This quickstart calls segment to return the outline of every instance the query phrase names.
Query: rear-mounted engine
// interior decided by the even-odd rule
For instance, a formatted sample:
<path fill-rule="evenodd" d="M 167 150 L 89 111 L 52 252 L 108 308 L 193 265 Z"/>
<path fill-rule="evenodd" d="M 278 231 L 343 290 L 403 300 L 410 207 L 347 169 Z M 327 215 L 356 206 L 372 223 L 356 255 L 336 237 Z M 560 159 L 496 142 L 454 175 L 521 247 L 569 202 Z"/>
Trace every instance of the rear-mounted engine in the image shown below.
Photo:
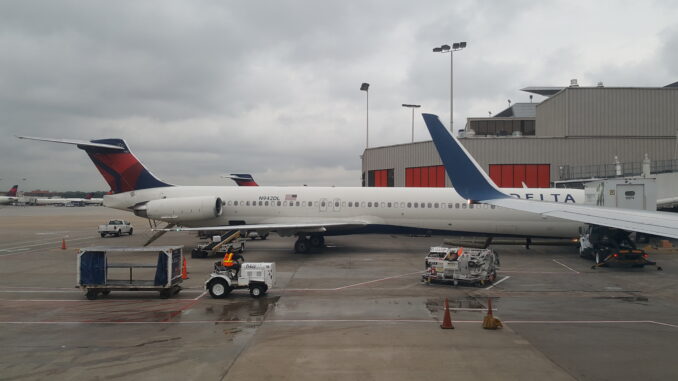
<path fill-rule="evenodd" d="M 215 218 L 221 215 L 223 211 L 223 203 L 220 197 L 206 196 L 199 197 L 190 197 L 170 198 L 150 201 L 144 204 L 139 205 L 134 208 L 135 215 L 142 217 L 161 220 L 194 221 Z"/>

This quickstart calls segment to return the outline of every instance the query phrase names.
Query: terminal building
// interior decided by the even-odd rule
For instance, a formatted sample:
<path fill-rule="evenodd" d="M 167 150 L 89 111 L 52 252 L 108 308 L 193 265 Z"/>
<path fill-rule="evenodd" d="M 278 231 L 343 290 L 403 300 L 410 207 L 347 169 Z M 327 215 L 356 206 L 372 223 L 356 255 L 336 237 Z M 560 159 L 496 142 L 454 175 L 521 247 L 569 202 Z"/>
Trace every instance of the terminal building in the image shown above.
<path fill-rule="evenodd" d="M 459 140 L 499 187 L 548 187 L 580 183 L 584 179 L 641 175 L 643 161 L 651 161 L 651 174 L 678 172 L 678 82 L 664 87 L 606 87 L 601 83 L 593 87 L 578 86 L 577 81 L 573 79 L 569 87 L 528 87 L 521 90 L 548 97 L 540 103 L 517 103 L 491 117 L 469 117 L 463 130 L 458 131 Z M 363 185 L 383 187 L 447 187 L 452 186 L 431 140 L 390 146 L 367 148 L 362 157 Z"/>

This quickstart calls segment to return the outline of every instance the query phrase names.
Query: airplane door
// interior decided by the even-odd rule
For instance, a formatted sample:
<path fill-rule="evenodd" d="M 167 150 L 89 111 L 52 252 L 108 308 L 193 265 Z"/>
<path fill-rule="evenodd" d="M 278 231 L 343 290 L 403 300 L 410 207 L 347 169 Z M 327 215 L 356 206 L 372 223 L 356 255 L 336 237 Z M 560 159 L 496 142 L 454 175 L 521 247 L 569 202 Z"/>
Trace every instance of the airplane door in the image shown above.
<path fill-rule="evenodd" d="M 333 200 L 333 209 L 335 212 L 339 212 L 341 208 L 341 200 L 337 198 Z"/>
<path fill-rule="evenodd" d="M 327 210 L 327 206 L 328 200 L 323 198 L 324 199 L 320 199 L 319 206 L 320 213 L 321 212 L 326 212 Z"/>

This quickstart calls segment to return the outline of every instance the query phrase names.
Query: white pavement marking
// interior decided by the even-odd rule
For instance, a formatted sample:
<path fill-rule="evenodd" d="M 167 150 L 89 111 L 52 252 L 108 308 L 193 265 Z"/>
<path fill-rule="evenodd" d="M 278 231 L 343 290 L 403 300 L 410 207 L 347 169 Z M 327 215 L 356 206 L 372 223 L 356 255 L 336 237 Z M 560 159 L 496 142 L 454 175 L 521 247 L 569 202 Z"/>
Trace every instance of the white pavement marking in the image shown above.
<path fill-rule="evenodd" d="M 51 245 L 53 244 L 56 245 L 60 244 L 60 241 L 51 241 L 45 243 L 30 245 L 26 245 L 21 247 L 17 247 L 9 248 L 2 249 L 2 251 L 13 251 L 12 253 L 0 254 L 0 257 L 16 255 L 26 253 L 24 248 L 31 247 Z M 84 237 L 86 238 L 69 239 L 70 242 L 74 241 L 91 240 L 98 237 Z"/>
<path fill-rule="evenodd" d="M 414 272 L 392 276 L 374 280 L 343 286 L 335 288 L 302 288 L 304 289 L 298 288 L 293 289 L 289 288 L 285 289 L 278 290 L 282 292 L 289 291 L 336 291 L 344 289 L 358 286 L 382 281 L 392 279 L 403 277 L 415 274 L 420 274 L 424 271 L 417 271 Z"/>
<path fill-rule="evenodd" d="M 581 273 L 564 264 L 555 259 L 551 259 L 554 260 L 552 261 L 560 265 L 577 274 L 579 274 Z"/>
<path fill-rule="evenodd" d="M 505 276 L 505 277 L 498 281 L 486 288 L 484 289 L 487 290 L 488 290 L 501 283 L 506 280 L 510 278 L 510 276 Z"/>

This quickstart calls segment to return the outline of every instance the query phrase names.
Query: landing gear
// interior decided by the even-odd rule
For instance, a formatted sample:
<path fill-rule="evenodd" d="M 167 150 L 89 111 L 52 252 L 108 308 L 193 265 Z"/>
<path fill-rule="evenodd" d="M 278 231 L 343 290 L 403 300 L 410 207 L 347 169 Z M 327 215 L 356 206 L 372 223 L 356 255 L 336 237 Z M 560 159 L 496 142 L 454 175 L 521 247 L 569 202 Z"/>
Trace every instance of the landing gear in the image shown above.
<path fill-rule="evenodd" d="M 311 235 L 309 241 L 310 241 L 310 245 L 315 248 L 322 247 L 324 246 L 325 242 L 324 236 L 320 235 Z"/>
<path fill-rule="evenodd" d="M 294 248 L 296 253 L 300 253 L 304 254 L 309 252 L 310 250 L 311 244 L 309 240 L 305 237 L 303 236 L 299 236 L 299 237 L 295 243 Z"/>

